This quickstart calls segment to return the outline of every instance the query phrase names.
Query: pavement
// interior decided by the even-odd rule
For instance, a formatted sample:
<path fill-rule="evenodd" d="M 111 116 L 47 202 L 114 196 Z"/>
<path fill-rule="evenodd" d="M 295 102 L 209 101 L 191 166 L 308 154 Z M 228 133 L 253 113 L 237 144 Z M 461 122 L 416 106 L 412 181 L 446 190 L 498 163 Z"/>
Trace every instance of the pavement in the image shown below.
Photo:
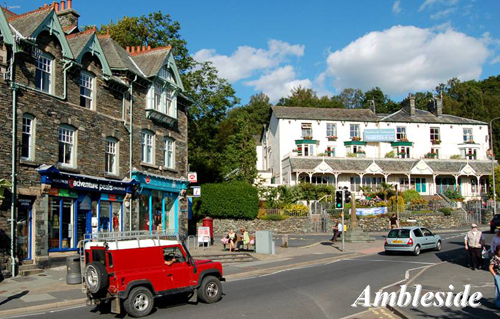
<path fill-rule="evenodd" d="M 275 255 L 267 255 L 250 253 L 256 261 L 224 265 L 224 274 L 228 282 L 232 282 L 252 278 L 260 278 L 292 269 L 302 269 L 314 266 L 327 266 L 341 260 L 352 260 L 366 256 L 373 256 L 378 259 L 383 250 L 383 237 L 386 233 L 371 233 L 378 239 L 370 243 L 346 243 L 344 253 L 339 242 L 332 245 L 328 241 L 330 234 L 289 234 L 289 248 L 276 247 Z M 0 283 L 0 318 L 16 316 L 50 310 L 51 312 L 72 307 L 79 307 L 85 304 L 85 296 L 82 292 L 81 285 L 69 285 L 65 283 L 66 271 L 65 266 L 46 270 L 41 274 L 24 277 L 9 278 Z M 196 259 L 215 254 L 232 254 L 222 251 L 222 246 L 216 237 L 214 245 L 208 249 L 203 247 L 191 248 L 190 251 Z M 373 318 L 375 313 L 379 317 L 401 316 L 389 310 L 378 308 L 365 311 L 367 318 Z M 485 290 L 485 296 L 492 293 L 491 278 L 485 276 L 476 284 Z M 438 232 L 443 234 L 464 231 L 468 228 Z M 464 267 L 451 270 L 450 272 L 459 276 Z M 417 309 L 413 310 L 409 309 L 411 318 L 421 310 Z M 420 280 L 425 279 L 433 283 L 432 272 L 430 277 L 421 276 Z M 437 265 L 436 272 L 449 265 Z M 439 288 L 435 284 L 428 287 Z M 446 281 L 443 276 L 443 286 Z M 479 272 L 473 275 L 480 276 Z M 276 242 L 280 236 L 276 236 Z"/>

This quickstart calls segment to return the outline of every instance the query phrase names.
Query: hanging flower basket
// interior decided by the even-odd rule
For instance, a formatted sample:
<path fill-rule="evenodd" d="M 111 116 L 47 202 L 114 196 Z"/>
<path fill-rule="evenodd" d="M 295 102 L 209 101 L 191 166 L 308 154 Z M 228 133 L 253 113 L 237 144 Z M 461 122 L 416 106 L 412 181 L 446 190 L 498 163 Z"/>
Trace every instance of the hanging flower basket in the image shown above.
<path fill-rule="evenodd" d="M 441 140 L 433 140 L 431 141 L 433 145 L 437 145 L 441 144 Z"/>
<path fill-rule="evenodd" d="M 329 136 L 327 137 L 328 141 L 336 141 L 337 140 L 337 136 Z"/>
<path fill-rule="evenodd" d="M 361 137 L 352 137 L 352 139 L 350 140 L 355 141 L 361 141 Z"/>

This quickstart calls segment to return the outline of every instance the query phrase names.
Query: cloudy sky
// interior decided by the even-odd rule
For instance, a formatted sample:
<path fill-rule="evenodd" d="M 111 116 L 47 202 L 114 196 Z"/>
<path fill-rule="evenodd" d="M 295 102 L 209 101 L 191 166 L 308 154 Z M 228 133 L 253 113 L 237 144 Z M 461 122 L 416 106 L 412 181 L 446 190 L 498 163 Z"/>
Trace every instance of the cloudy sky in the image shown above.
<path fill-rule="evenodd" d="M 123 0 L 119 1 L 73 0 L 73 6 L 82 16 L 80 21 L 82 25 L 107 23 L 110 19 L 117 20 L 125 15 L 139 15 L 160 10 L 181 23 L 181 34 L 188 42 L 188 47 L 193 57 L 201 61 L 212 61 L 222 76 L 232 83 L 244 105 L 254 93 L 265 92 L 274 103 L 281 97 L 288 95 L 291 89 L 298 86 L 312 88 L 321 95 L 338 94 L 343 88 L 358 88 L 365 90 L 378 86 L 397 101 L 411 92 L 434 89 L 436 85 L 453 77 L 463 80 L 481 79 L 500 74 L 500 0 L 351 0 L 347 1 L 325 0 L 298 1 L 294 0 L 255 0 L 249 1 L 221 0 L 147 1 Z M 15 7 L 11 11 L 22 12 L 36 8 L 45 2 L 37 0 L 8 0 L 7 5 Z"/>

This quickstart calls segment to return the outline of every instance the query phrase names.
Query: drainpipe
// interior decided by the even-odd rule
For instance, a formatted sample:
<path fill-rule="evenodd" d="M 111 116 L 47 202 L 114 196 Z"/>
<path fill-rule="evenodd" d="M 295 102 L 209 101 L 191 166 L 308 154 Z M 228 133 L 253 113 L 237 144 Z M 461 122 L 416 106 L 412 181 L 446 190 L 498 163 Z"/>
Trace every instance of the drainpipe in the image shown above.
<path fill-rule="evenodd" d="M 129 178 L 132 179 L 133 161 L 133 83 L 137 80 L 137 76 L 136 74 L 134 80 L 131 81 L 129 89 L 130 95 L 130 104 L 129 111 L 130 123 L 129 128 L 130 126 L 129 135 Z M 132 231 L 132 196 L 129 200 L 129 230 Z"/>
<path fill-rule="evenodd" d="M 66 100 L 67 98 L 67 74 L 68 70 L 72 68 L 74 64 L 72 61 L 67 61 L 64 63 L 63 74 L 63 79 L 64 77 L 63 84 L 63 99 Z"/>
<path fill-rule="evenodd" d="M 12 140 L 11 163 L 11 185 L 11 216 L 10 220 L 11 228 L 11 261 L 12 277 L 15 277 L 15 271 L 16 263 L 14 251 L 15 229 L 15 220 L 16 190 L 17 182 L 16 173 L 17 175 L 16 169 L 17 149 L 16 151 L 17 139 L 17 87 L 15 83 L 15 55 L 17 48 L 15 42 L 12 47 L 12 55 L 10 63 L 10 85 L 12 93 Z"/>

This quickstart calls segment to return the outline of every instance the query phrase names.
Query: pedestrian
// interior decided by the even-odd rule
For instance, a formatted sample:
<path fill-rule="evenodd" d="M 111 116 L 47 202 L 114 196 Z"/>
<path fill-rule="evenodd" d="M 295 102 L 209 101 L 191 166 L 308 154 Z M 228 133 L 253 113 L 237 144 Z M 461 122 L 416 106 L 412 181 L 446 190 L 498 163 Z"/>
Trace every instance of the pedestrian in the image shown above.
<path fill-rule="evenodd" d="M 334 225 L 332 226 L 333 234 L 331 239 L 329 240 L 333 242 L 336 237 L 336 235 L 338 231 L 338 226 L 337 228 L 338 220 L 339 219 L 335 219 L 334 221 Z"/>
<path fill-rule="evenodd" d="M 491 256 L 494 256 L 496 251 L 496 247 L 499 246 L 500 246 L 500 229 L 495 229 L 495 234 L 496 234 L 492 239 L 491 245 L 490 246 L 490 250 Z"/>
<path fill-rule="evenodd" d="M 399 221 L 396 215 L 397 214 L 393 214 L 390 218 L 390 229 L 399 228 Z"/>
<path fill-rule="evenodd" d="M 469 253 L 471 261 L 471 270 L 475 270 L 478 268 L 482 268 L 482 250 L 485 245 L 485 241 L 484 236 L 481 231 L 477 230 L 478 226 L 473 223 L 471 226 L 472 229 L 466 235 L 464 239 L 465 243 L 465 248 Z"/>
<path fill-rule="evenodd" d="M 339 236 L 343 234 L 343 229 L 344 227 L 342 223 L 340 222 L 338 222 L 337 227 L 336 225 L 337 231 L 334 236 L 333 238 L 333 242 L 336 242 L 336 240 Z"/>
<path fill-rule="evenodd" d="M 500 246 L 497 246 L 495 252 L 495 253 L 490 262 L 489 266 L 489 270 L 491 274 L 492 274 L 494 278 L 495 288 L 495 303 L 498 308 L 500 308 Z"/>
<path fill-rule="evenodd" d="M 235 250 L 235 246 L 237 241 L 237 235 L 234 231 L 234 229 L 231 229 L 228 235 L 229 243 L 229 251 L 231 252 Z"/>

